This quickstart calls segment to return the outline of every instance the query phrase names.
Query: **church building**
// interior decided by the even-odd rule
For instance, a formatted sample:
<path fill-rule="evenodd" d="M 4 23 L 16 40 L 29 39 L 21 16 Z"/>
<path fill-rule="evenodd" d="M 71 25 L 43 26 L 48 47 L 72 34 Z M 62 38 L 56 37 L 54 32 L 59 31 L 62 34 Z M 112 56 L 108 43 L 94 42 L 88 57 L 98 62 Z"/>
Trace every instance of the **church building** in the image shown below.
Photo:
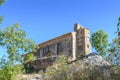
<path fill-rule="evenodd" d="M 38 57 L 36 58 L 41 58 L 51 56 L 57 56 L 63 54 L 64 54 L 71 60 L 75 60 L 80 57 L 86 55 L 90 54 L 91 53 L 91 49 L 90 36 L 90 31 L 89 29 L 82 26 L 78 24 L 75 24 L 74 27 L 74 31 L 63 35 L 47 41 L 40 44 L 39 43 L 39 48 L 35 54 Z"/>

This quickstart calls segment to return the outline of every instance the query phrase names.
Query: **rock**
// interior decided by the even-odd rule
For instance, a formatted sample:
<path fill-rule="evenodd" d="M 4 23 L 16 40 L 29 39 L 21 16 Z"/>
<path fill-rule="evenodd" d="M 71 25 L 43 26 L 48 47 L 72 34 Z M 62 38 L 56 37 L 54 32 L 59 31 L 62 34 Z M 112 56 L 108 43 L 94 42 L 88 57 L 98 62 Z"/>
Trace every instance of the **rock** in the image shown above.
<path fill-rule="evenodd" d="M 90 54 L 89 56 L 88 54 L 86 58 L 86 55 L 83 59 L 84 62 L 91 65 L 96 66 L 111 66 L 111 64 L 104 59 L 101 55 L 95 54 Z"/>
<path fill-rule="evenodd" d="M 88 54 L 90 55 L 86 55 L 80 59 L 79 59 L 68 64 L 71 70 L 70 73 L 73 74 L 75 72 L 84 70 L 85 68 L 88 69 L 87 67 L 92 67 L 91 70 L 92 68 L 94 72 L 95 68 L 97 68 L 103 72 L 104 78 L 105 80 L 109 80 L 110 74 L 109 69 L 111 66 L 111 64 L 104 59 L 101 55 L 95 54 Z M 45 77 L 47 76 L 43 76 L 39 74 L 30 75 L 32 76 L 31 79 L 28 75 L 27 80 L 43 80 L 43 79 L 47 80 L 48 78 Z M 25 78 L 27 77 L 25 76 L 24 76 Z M 72 69 L 73 67 L 73 71 Z"/>

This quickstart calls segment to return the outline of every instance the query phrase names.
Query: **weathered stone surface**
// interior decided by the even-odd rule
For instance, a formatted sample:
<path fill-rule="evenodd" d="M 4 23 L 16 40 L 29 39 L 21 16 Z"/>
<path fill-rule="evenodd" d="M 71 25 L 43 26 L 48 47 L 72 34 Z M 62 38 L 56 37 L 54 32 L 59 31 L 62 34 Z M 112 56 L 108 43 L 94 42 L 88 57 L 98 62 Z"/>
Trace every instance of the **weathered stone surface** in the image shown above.
<path fill-rule="evenodd" d="M 104 59 L 101 55 L 94 54 L 90 54 L 90 55 L 85 56 L 88 57 L 83 59 L 85 63 L 87 63 L 91 65 L 98 66 L 111 66 L 111 64 Z"/>
<path fill-rule="evenodd" d="M 78 24 L 75 24 L 74 27 L 74 31 L 63 35 L 56 38 L 50 40 L 46 42 L 39 44 L 39 48 L 35 54 L 37 56 L 37 60 L 36 60 L 31 64 L 32 63 L 28 64 L 30 63 L 27 64 L 32 66 L 31 67 L 35 70 L 33 71 L 38 71 L 38 70 L 46 68 L 46 67 L 51 65 L 55 62 L 57 57 L 55 56 L 58 56 L 62 54 L 66 55 L 68 59 L 68 61 L 70 61 L 77 60 L 79 57 L 90 54 L 91 52 L 90 36 L 90 30 Z M 55 57 L 52 57 L 53 56 Z"/>
<path fill-rule="evenodd" d="M 46 68 L 47 67 L 52 65 L 54 65 L 52 64 L 56 62 L 58 58 L 57 57 L 59 56 L 50 56 L 52 57 L 47 57 L 41 58 L 31 62 L 29 62 L 25 64 L 27 70 L 28 69 L 29 69 L 30 67 L 31 71 L 30 73 L 35 72 L 40 72 L 38 71 L 43 70 L 44 73 Z M 28 71 L 28 73 L 29 73 L 29 72 Z"/>
<path fill-rule="evenodd" d="M 68 64 L 70 68 L 72 70 L 70 72 L 71 74 L 75 72 L 80 71 L 87 67 L 91 67 L 92 72 L 93 71 L 97 69 L 99 70 L 97 71 L 100 71 L 104 77 L 104 80 L 110 80 L 112 75 L 114 74 L 110 74 L 113 73 L 115 73 L 115 69 L 112 68 L 111 70 L 111 64 L 108 62 L 103 58 L 102 57 L 102 56 L 95 54 L 90 53 L 92 54 L 85 56 L 82 57 L 84 58 L 77 59 L 77 60 L 73 62 Z M 28 80 L 41 80 L 46 77 L 43 75 L 37 74 L 39 75 L 35 74 L 37 75 L 33 75 L 35 76 L 30 78 L 29 76 L 27 79 Z M 114 79 L 114 75 L 113 78 L 113 79 L 120 80 L 115 78 Z M 73 71 L 71 68 L 74 68 Z M 93 75 L 96 73 L 92 74 Z M 47 80 L 46 78 L 45 80 Z"/>
<path fill-rule="evenodd" d="M 70 66 L 72 66 L 76 65 L 77 62 L 78 67 L 80 65 L 81 66 L 83 64 L 87 64 L 92 66 L 105 67 L 110 67 L 112 65 L 107 61 L 100 55 L 94 53 L 94 55 L 92 52 L 91 54 L 84 56 L 80 59 L 79 59 L 75 62 L 71 63 Z"/>
<path fill-rule="evenodd" d="M 39 48 L 35 54 L 37 57 L 38 58 L 42 58 L 48 56 L 59 55 L 64 54 L 68 56 L 70 58 L 68 59 L 74 60 L 84 55 L 87 55 L 91 53 L 91 49 L 90 38 L 90 30 L 78 24 L 75 24 L 74 27 L 74 31 L 63 35 L 56 38 L 50 40 L 43 43 L 39 44 Z"/>

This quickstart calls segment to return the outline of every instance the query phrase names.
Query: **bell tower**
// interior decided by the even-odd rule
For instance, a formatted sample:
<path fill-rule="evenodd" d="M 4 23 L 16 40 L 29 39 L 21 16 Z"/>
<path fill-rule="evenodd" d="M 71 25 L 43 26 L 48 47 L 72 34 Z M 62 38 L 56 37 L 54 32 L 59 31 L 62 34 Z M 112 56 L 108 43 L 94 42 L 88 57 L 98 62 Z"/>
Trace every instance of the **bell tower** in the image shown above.
<path fill-rule="evenodd" d="M 76 33 L 76 49 L 77 47 L 76 52 L 76 56 L 78 57 L 89 54 L 91 53 L 91 49 L 90 38 L 90 30 L 86 28 L 85 28 L 77 23 L 74 25 L 74 30 Z"/>

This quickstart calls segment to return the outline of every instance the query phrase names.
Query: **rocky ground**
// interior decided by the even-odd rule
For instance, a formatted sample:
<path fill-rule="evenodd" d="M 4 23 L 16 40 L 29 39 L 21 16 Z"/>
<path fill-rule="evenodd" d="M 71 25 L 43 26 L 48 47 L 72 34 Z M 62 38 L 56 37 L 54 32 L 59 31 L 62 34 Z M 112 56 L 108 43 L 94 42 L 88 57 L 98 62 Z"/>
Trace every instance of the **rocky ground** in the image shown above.
<path fill-rule="evenodd" d="M 95 66 L 96 67 L 99 67 L 102 71 L 103 75 L 105 76 L 104 79 L 105 80 L 109 79 L 109 78 L 111 75 L 110 71 L 112 71 L 110 68 L 111 68 L 111 64 L 105 60 L 102 56 L 95 54 L 89 54 L 91 55 L 87 55 L 77 60 L 70 63 L 69 64 L 70 69 L 71 67 L 75 67 L 73 71 L 73 72 L 82 70 L 84 68 L 89 66 L 84 66 L 84 64 L 86 64 L 90 66 L 94 66 L 92 67 L 94 71 Z M 25 74 L 27 75 L 23 75 L 18 79 L 20 80 L 21 77 L 21 80 L 43 80 L 43 75 L 37 74 Z M 110 79 L 113 80 L 120 80 L 120 79 L 116 78 L 117 79 Z M 113 70 L 114 73 L 116 71 L 114 70 Z"/>

